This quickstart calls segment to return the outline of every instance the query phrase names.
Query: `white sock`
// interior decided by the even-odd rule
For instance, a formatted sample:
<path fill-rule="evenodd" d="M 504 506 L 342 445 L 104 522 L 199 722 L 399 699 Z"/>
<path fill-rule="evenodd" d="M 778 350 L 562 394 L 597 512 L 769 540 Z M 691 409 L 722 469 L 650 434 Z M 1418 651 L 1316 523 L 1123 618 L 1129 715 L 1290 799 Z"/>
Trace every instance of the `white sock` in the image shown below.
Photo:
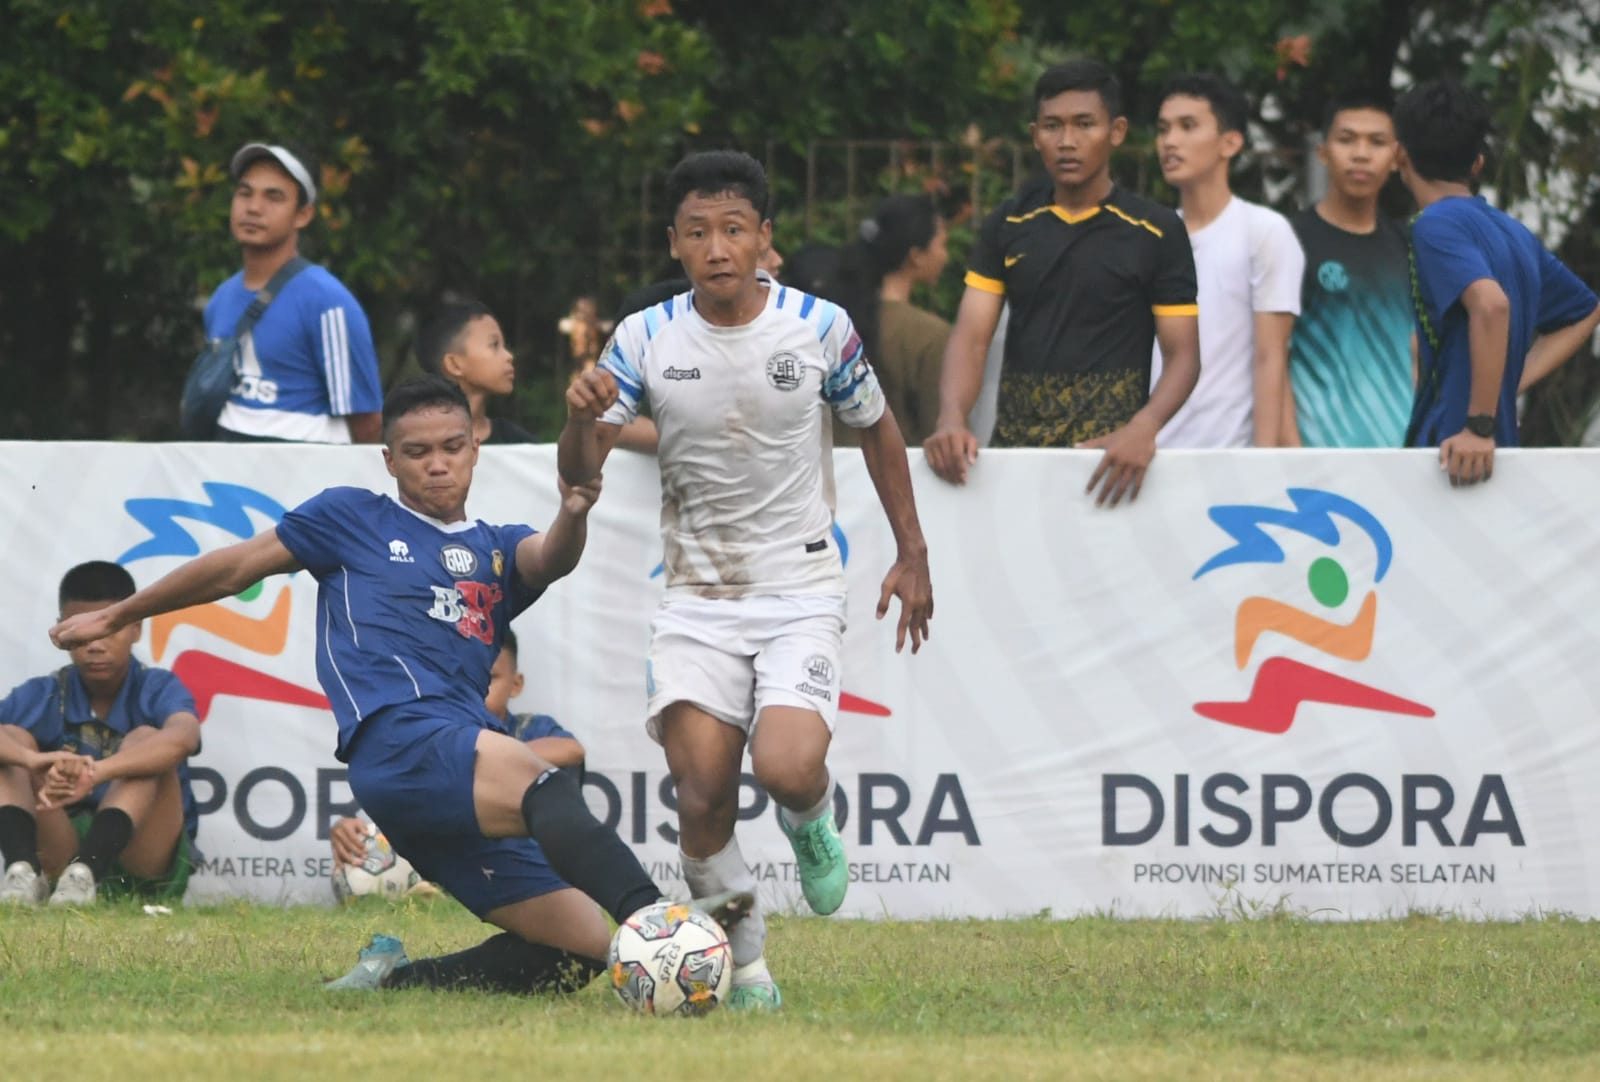
<path fill-rule="evenodd" d="M 756 882 L 743 857 L 735 835 L 720 852 L 705 858 L 691 858 L 680 849 L 680 858 L 686 883 L 695 898 L 730 890 L 756 891 Z M 733 927 L 728 935 L 735 967 L 760 961 L 763 955 L 766 930 L 764 916 L 758 903 L 751 913 Z"/>
<path fill-rule="evenodd" d="M 797 828 L 821 818 L 832 810 L 835 786 L 829 773 L 821 798 L 809 808 L 795 810 L 780 806 L 779 813 L 790 828 Z"/>
<path fill-rule="evenodd" d="M 770 984 L 774 982 L 764 957 L 759 957 L 755 961 L 742 965 L 736 965 L 732 977 L 732 981 L 735 986 L 740 986 L 752 984 Z"/>

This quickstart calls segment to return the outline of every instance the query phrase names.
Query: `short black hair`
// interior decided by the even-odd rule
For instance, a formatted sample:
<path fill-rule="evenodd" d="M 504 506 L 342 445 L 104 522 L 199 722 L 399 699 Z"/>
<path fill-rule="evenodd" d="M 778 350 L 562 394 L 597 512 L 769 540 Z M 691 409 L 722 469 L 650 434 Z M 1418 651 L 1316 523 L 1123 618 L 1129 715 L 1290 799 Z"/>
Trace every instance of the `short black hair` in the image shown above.
<path fill-rule="evenodd" d="M 1043 102 L 1068 91 L 1094 91 L 1099 95 L 1109 115 L 1113 120 L 1123 115 L 1123 102 L 1121 85 L 1111 68 L 1102 62 L 1086 58 L 1067 61 L 1047 68 L 1036 81 L 1034 88 L 1034 104 L 1035 114 Z"/>
<path fill-rule="evenodd" d="M 681 160 L 671 171 L 665 184 L 669 219 L 674 220 L 684 201 L 691 195 L 713 196 L 725 194 L 746 198 L 764 221 L 769 217 L 770 194 L 767 176 L 761 164 L 748 154 L 738 151 L 721 150 L 694 153 Z"/>
<path fill-rule="evenodd" d="M 1207 102 L 1217 119 L 1219 132 L 1236 132 L 1247 134 L 1250 112 L 1249 102 L 1243 93 L 1225 79 L 1213 73 L 1202 72 L 1180 74 L 1169 79 L 1162 89 L 1161 103 L 1175 96 L 1193 97 Z"/>
<path fill-rule="evenodd" d="M 58 594 L 58 605 L 63 607 L 72 602 L 117 602 L 132 596 L 138 590 L 131 574 L 121 565 L 107 561 L 89 561 L 71 568 L 61 579 Z"/>
<path fill-rule="evenodd" d="M 1393 118 L 1394 98 L 1392 92 L 1376 87 L 1354 87 L 1341 90 L 1330 97 L 1325 107 L 1322 120 L 1322 132 L 1326 135 L 1332 128 L 1338 114 L 1345 111 L 1368 110 L 1379 112 Z"/>
<path fill-rule="evenodd" d="M 501 645 L 501 650 L 510 652 L 515 662 L 518 658 L 519 653 L 519 649 L 517 637 L 514 631 L 508 627 L 503 637 Z"/>
<path fill-rule="evenodd" d="M 1490 130 L 1489 110 L 1483 97 L 1454 81 L 1441 79 L 1422 83 L 1405 94 L 1396 105 L 1393 114 L 1398 139 L 1413 169 L 1426 180 L 1466 183 L 1470 181 L 1474 164 L 1485 149 Z"/>
<path fill-rule="evenodd" d="M 401 417 L 423 409 L 434 408 L 456 408 L 471 416 L 470 406 L 462 391 L 455 383 L 439 375 L 431 374 L 401 382 L 385 395 L 381 416 L 383 438 L 387 443 L 392 424 Z"/>
<path fill-rule="evenodd" d="M 416 347 L 418 365 L 427 373 L 440 375 L 445 354 L 459 350 L 464 331 L 473 320 L 494 315 L 487 305 L 475 300 L 462 300 L 444 303 L 433 315 L 418 335 Z"/>

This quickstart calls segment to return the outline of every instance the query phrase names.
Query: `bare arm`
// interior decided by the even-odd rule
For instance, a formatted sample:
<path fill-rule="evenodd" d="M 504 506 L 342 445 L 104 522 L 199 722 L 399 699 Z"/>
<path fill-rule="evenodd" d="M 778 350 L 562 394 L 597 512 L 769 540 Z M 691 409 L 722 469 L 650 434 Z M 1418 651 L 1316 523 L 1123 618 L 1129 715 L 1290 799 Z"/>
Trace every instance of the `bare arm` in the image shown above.
<path fill-rule="evenodd" d="M 1284 426 L 1283 417 L 1284 399 L 1289 392 L 1287 379 L 1289 342 L 1295 319 L 1294 314 L 1278 312 L 1256 312 L 1254 316 L 1254 402 L 1253 407 L 1254 445 L 1258 447 L 1282 446 Z"/>
<path fill-rule="evenodd" d="M 157 776 L 170 770 L 198 751 L 200 744 L 200 724 L 195 715 L 185 712 L 171 715 L 151 738 L 130 745 L 125 742 L 117 752 L 94 764 L 95 784 L 120 778 Z"/>
<path fill-rule="evenodd" d="M 1152 390 L 1149 399 L 1141 412 L 1148 413 L 1158 431 L 1170 420 L 1188 399 L 1199 379 L 1201 364 L 1197 315 L 1161 315 L 1154 316 L 1156 336 L 1162 355 L 1162 373 Z"/>
<path fill-rule="evenodd" d="M 213 601 L 239 593 L 269 575 L 294 572 L 303 568 L 279 539 L 274 527 L 248 540 L 196 557 L 130 597 L 115 604 L 62 621 L 49 631 L 53 644 L 64 649 L 89 643 L 148 617 Z"/>
<path fill-rule="evenodd" d="M 997 328 L 1004 303 L 1002 295 L 968 285 L 963 295 L 956 320 L 945 347 L 939 384 L 939 412 L 935 433 L 924 445 L 930 466 L 939 477 L 951 483 L 964 483 L 967 470 L 978 454 L 977 441 L 968 427 L 967 419 L 981 391 L 988 348 Z"/>
<path fill-rule="evenodd" d="M 878 421 L 861 431 L 861 447 L 869 475 L 888 518 L 897 544 L 897 559 L 884 581 L 877 612 L 880 619 L 887 613 L 891 595 L 901 599 L 901 615 L 897 630 L 896 650 L 901 651 L 909 630 L 914 654 L 928 635 L 927 624 L 933 613 L 933 600 L 927 560 L 927 546 L 918 520 L 904 441 L 891 410 L 886 409 Z"/>
<path fill-rule="evenodd" d="M 66 752 L 40 752 L 11 736 L 4 726 L 0 726 L 0 767 L 13 766 L 21 766 L 33 772 L 45 770 L 56 762 L 66 759 L 80 759 L 85 758 Z"/>
<path fill-rule="evenodd" d="M 1287 378 L 1284 382 L 1283 409 L 1280 427 L 1280 445 L 1284 447 L 1302 447 L 1303 443 L 1298 428 L 1296 403 L 1291 383 Z"/>
<path fill-rule="evenodd" d="M 570 485 L 584 485 L 599 474 L 607 457 L 620 435 L 619 426 L 598 420 L 618 399 L 618 390 L 614 377 L 600 368 L 592 368 L 574 378 L 566 393 L 568 417 L 558 440 L 558 470 L 563 481 Z"/>
<path fill-rule="evenodd" d="M 615 446 L 627 450 L 643 454 L 655 454 L 659 446 L 659 432 L 653 420 L 648 417 L 640 416 L 621 427 L 615 440 Z"/>
<path fill-rule="evenodd" d="M 381 442 L 381 414 L 377 412 L 346 415 L 352 442 L 358 444 L 373 444 Z"/>
<path fill-rule="evenodd" d="M 532 535 L 522 540 L 516 549 L 516 568 L 523 583 L 531 588 L 541 590 L 568 574 L 576 567 L 586 544 L 588 514 L 600 492 L 600 480 L 597 474 L 589 484 L 571 487 L 561 482 L 562 503 L 554 521 L 545 532 Z"/>
<path fill-rule="evenodd" d="M 1536 338 L 1527 355 L 1518 391 L 1523 392 L 1568 361 L 1591 337 L 1600 321 L 1600 305 L 1595 310 L 1578 322 Z"/>
<path fill-rule="evenodd" d="M 1125 493 L 1131 501 L 1137 498 L 1146 471 L 1156 454 L 1158 433 L 1189 397 L 1200 375 L 1198 319 L 1193 315 L 1155 315 L 1155 328 L 1163 359 L 1163 370 L 1146 404 L 1126 424 L 1105 436 L 1084 442 L 1080 447 L 1104 449 L 1104 454 L 1090 477 L 1085 491 L 1092 492 L 1100 485 L 1096 504 L 1116 506 Z"/>
<path fill-rule="evenodd" d="M 1471 368 L 1468 416 L 1497 414 L 1509 346 L 1510 306 L 1502 287 L 1492 279 L 1482 278 L 1471 283 L 1461 294 L 1461 303 L 1467 311 Z M 1440 464 L 1448 473 L 1453 486 L 1469 485 L 1488 480 L 1492 474 L 1495 441 L 1492 436 L 1478 436 L 1465 429 L 1440 442 Z"/>
<path fill-rule="evenodd" d="M 578 740 L 568 737 L 546 736 L 526 741 L 527 746 L 548 763 L 559 768 L 574 769 L 584 764 L 585 750 Z"/>

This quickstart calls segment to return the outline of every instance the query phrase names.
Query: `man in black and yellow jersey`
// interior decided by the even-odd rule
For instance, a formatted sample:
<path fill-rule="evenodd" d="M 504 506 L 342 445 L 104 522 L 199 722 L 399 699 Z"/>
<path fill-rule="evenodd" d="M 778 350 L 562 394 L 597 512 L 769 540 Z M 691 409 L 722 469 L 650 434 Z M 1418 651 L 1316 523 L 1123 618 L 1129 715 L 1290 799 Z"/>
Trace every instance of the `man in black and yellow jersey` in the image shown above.
<path fill-rule="evenodd" d="M 1119 84 L 1105 64 L 1081 59 L 1049 68 L 1035 84 L 1035 118 L 1029 129 L 1051 183 L 1030 185 L 986 218 L 975 244 L 958 317 L 944 353 L 939 428 L 924 446 L 930 465 L 941 478 L 963 484 L 979 448 L 965 420 L 980 390 L 987 350 L 1005 301 L 1012 311 L 1004 353 L 994 445 L 1002 447 L 1097 447 L 1106 451 L 1088 484 L 1102 504 L 1136 496 L 1156 447 L 1156 434 L 1193 391 L 1200 367 L 1194 261 L 1187 232 L 1175 212 L 1115 186 L 1108 171 L 1111 154 L 1127 135 Z M 1160 340 L 1163 376 L 1150 390 L 1152 343 Z"/>

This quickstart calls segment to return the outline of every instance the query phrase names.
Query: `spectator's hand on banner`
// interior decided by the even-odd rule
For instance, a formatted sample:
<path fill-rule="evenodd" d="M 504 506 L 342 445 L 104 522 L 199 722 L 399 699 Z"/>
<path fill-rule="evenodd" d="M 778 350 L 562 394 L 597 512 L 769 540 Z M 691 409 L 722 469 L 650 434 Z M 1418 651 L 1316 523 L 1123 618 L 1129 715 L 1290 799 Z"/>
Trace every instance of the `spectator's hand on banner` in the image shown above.
<path fill-rule="evenodd" d="M 1127 423 L 1106 436 L 1079 443 L 1078 448 L 1101 449 L 1105 452 L 1090 478 L 1085 491 L 1092 493 L 1104 477 L 1104 484 L 1096 499 L 1097 506 L 1117 506 L 1125 493 L 1132 503 L 1140 491 L 1144 475 L 1156 453 L 1156 436 L 1160 428 L 1142 413 L 1136 415 Z"/>
<path fill-rule="evenodd" d="M 1491 437 L 1478 436 L 1464 429 L 1457 434 L 1443 441 L 1440 447 L 1440 468 L 1447 471 L 1453 487 L 1467 486 L 1483 481 L 1488 481 L 1492 475 L 1495 440 Z"/>
<path fill-rule="evenodd" d="M 941 424 L 936 431 L 924 444 L 925 455 L 930 466 L 938 477 L 950 483 L 959 485 L 965 483 L 968 469 L 975 462 L 979 452 L 978 440 L 964 423 L 952 424 Z"/>

